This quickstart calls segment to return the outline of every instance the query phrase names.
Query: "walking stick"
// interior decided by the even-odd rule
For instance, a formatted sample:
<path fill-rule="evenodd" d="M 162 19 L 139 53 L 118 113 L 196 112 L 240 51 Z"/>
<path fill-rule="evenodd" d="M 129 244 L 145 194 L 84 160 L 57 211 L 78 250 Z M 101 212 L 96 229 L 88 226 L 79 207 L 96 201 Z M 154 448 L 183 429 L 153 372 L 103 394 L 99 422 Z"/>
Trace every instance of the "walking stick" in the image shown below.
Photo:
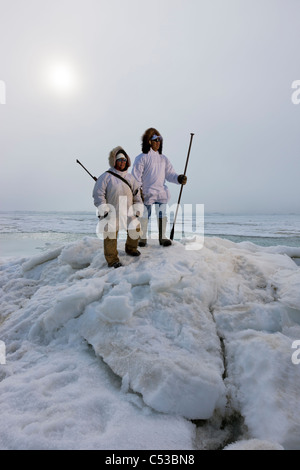
<path fill-rule="evenodd" d="M 88 174 L 96 181 L 97 181 L 97 177 L 91 175 L 91 173 L 83 166 L 81 162 L 77 159 L 76 162 L 81 165 Z"/>
<path fill-rule="evenodd" d="M 185 185 L 181 184 L 181 187 L 178 201 L 175 215 L 173 223 L 173 226 L 170 235 L 170 239 L 173 240 L 174 236 L 175 225 L 178 211 L 178 208 L 180 203 L 183 187 Z M 187 157 L 184 172 L 184 177 L 186 174 L 186 172 L 188 164 L 191 147 L 194 134 L 195 133 L 191 133 L 190 136 L 190 142 Z"/>

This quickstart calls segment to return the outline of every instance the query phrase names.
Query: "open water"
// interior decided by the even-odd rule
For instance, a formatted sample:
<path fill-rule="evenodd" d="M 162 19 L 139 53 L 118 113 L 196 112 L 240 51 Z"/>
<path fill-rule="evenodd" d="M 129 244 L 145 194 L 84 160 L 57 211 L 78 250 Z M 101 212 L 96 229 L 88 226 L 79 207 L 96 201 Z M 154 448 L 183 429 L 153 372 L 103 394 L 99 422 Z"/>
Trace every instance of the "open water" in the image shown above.
<path fill-rule="evenodd" d="M 59 245 L 74 241 L 86 236 L 96 237 L 96 229 L 98 221 L 95 212 L 39 212 L 33 211 L 23 212 L 19 211 L 7 212 L 1 211 L 0 216 L 0 257 L 23 256 L 29 256 Z M 273 246 L 280 245 L 296 247 L 300 247 L 300 214 L 238 214 L 204 213 L 204 221 L 197 216 L 185 216 L 183 222 L 181 217 L 177 217 L 175 227 L 175 240 L 179 240 L 183 237 L 189 237 L 196 234 L 208 237 L 215 236 L 237 242 L 248 241 L 263 246 Z M 157 224 L 154 216 L 151 225 L 153 233 L 157 231 Z M 169 228 L 173 225 L 172 217 Z"/>

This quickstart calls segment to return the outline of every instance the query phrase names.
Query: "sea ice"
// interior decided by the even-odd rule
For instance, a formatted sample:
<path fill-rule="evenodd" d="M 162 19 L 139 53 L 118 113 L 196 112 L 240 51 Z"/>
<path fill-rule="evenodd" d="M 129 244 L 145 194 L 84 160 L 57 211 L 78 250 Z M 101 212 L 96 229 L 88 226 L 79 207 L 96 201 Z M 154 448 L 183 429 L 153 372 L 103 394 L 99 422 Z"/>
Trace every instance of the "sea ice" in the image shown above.
<path fill-rule="evenodd" d="M 207 238 L 202 250 L 186 250 L 188 240 L 164 249 L 153 239 L 137 259 L 126 257 L 123 240 L 119 240 L 119 250 L 124 266 L 116 270 L 107 267 L 103 254 L 102 240 L 87 237 L 30 258 L 2 259 L 0 267 L 1 312 L 0 317 L 0 340 L 5 347 L 6 363 L 0 365 L 0 406 L 1 412 L 0 449 L 201 449 L 204 443 L 200 438 L 207 429 L 206 448 L 221 447 L 223 438 L 228 444 L 228 435 L 223 428 L 231 416 L 239 416 L 243 423 L 237 444 L 245 447 L 270 446 L 287 449 L 300 449 L 300 411 L 299 406 L 300 366 L 292 362 L 293 342 L 300 339 L 299 267 L 292 261 L 290 250 L 279 247 L 264 248 L 248 243 L 237 244 L 216 238 Z M 207 420 L 198 433 L 193 419 Z M 220 423 L 215 438 L 210 436 L 213 423 Z M 293 249 L 292 256 L 300 256 L 300 250 Z"/>

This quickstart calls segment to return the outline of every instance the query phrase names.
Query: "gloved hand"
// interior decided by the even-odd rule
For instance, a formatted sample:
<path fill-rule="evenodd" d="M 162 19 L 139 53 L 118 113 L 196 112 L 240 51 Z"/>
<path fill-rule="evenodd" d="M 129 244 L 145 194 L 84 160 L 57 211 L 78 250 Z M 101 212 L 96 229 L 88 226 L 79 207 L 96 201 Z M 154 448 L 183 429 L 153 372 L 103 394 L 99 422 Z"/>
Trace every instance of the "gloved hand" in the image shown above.
<path fill-rule="evenodd" d="M 98 215 L 98 217 L 100 220 L 106 218 L 108 214 L 108 212 L 105 212 L 103 216 Z"/>
<path fill-rule="evenodd" d="M 108 204 L 101 204 L 103 205 L 99 205 L 97 209 L 98 209 L 98 217 L 101 221 L 104 218 L 106 218 L 110 210 L 110 208 Z"/>
<path fill-rule="evenodd" d="M 187 181 L 187 177 L 186 176 L 181 174 L 181 175 L 178 176 L 178 182 L 183 185 L 185 185 Z"/>

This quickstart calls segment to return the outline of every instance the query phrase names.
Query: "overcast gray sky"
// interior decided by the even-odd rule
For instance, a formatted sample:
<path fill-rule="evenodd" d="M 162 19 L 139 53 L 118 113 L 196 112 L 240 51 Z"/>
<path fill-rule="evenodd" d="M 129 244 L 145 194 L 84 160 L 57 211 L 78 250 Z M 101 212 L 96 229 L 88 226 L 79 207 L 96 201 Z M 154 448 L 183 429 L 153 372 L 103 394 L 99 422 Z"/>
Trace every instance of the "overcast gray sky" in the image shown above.
<path fill-rule="evenodd" d="M 292 102 L 292 83 L 300 78 L 299 46 L 300 42 L 300 0 L 0 0 L 0 107 L 0 210 L 94 210 L 92 197 L 93 181 L 76 162 L 76 157 L 97 177 L 108 168 L 108 153 L 115 146 L 122 145 L 133 160 L 141 151 L 140 138 L 147 127 L 155 126 L 164 137 L 164 152 L 179 173 L 183 173 L 191 132 L 195 133 L 187 172 L 188 183 L 183 192 L 181 203 L 203 203 L 206 211 L 239 212 L 300 212 L 300 131 L 300 105 Z M 169 184 L 173 202 L 177 202 L 179 186 Z"/>

